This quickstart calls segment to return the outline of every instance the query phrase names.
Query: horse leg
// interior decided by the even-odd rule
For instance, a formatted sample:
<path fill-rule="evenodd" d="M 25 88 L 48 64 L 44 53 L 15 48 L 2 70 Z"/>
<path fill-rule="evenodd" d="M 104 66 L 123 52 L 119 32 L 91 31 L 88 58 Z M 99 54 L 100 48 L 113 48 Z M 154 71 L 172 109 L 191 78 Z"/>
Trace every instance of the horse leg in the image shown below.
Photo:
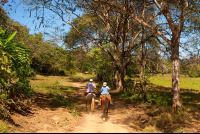
<path fill-rule="evenodd" d="M 86 112 L 87 110 L 87 100 L 86 102 Z"/>
<path fill-rule="evenodd" d="M 108 108 L 106 112 L 106 118 L 108 115 Z"/>

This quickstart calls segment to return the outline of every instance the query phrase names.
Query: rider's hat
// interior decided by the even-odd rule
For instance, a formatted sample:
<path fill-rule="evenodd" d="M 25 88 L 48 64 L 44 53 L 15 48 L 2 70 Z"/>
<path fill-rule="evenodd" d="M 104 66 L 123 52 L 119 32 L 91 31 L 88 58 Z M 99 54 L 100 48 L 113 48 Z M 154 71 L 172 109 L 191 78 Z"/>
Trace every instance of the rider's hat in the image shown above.
<path fill-rule="evenodd" d="M 94 79 L 90 79 L 90 82 L 94 81 L 92 80 Z"/>
<path fill-rule="evenodd" d="M 108 84 L 105 82 L 103 82 L 103 86 L 106 86 Z"/>

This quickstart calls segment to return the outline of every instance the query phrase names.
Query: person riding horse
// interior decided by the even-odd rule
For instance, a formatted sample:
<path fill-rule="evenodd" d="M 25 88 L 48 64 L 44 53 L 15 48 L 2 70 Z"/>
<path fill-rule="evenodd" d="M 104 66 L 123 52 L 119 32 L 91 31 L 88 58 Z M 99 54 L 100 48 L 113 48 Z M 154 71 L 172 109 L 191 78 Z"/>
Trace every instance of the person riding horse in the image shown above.
<path fill-rule="evenodd" d="M 110 97 L 108 99 L 110 100 L 110 104 L 112 104 L 111 97 L 111 96 L 108 91 L 110 91 L 110 88 L 108 87 L 106 82 L 104 82 L 102 87 L 101 90 L 102 91 L 100 97 L 99 96 L 100 100 L 98 104 L 99 105 L 101 105 L 101 99 L 104 94 L 106 94 Z"/>
<path fill-rule="evenodd" d="M 94 90 L 95 89 L 98 91 L 95 84 L 91 82 L 93 82 L 93 78 L 92 80 L 91 78 L 89 83 L 87 83 L 86 88 L 87 90 L 84 94 L 84 98 L 86 99 L 87 94 L 90 93 L 95 93 Z"/>

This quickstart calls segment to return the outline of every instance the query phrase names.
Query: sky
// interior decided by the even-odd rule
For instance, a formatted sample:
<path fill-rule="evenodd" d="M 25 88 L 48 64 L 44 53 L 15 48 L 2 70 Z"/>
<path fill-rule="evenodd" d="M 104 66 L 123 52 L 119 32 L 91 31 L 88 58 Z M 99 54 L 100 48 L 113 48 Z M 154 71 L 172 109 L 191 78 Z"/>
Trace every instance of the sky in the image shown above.
<path fill-rule="evenodd" d="M 71 26 L 65 23 L 67 25 L 62 26 L 62 25 L 64 22 L 60 19 L 57 18 L 55 19 L 54 20 L 55 23 L 51 24 L 52 23 L 51 21 L 53 20 L 50 20 L 50 24 L 53 28 L 46 28 L 41 25 L 39 29 L 39 27 L 36 28 L 36 24 L 38 26 L 40 22 L 41 21 L 39 21 L 33 17 L 33 14 L 30 18 L 30 13 L 28 12 L 26 12 L 23 10 L 28 8 L 25 5 L 19 4 L 21 0 L 7 0 L 10 1 L 3 6 L 6 11 L 8 12 L 8 16 L 15 21 L 18 21 L 21 25 L 25 26 L 29 29 L 30 29 L 29 33 L 32 34 L 41 32 L 42 33 L 46 32 L 47 33 L 51 33 L 55 32 L 55 30 L 54 28 L 57 27 L 62 28 L 63 31 L 62 32 L 56 31 L 56 34 L 60 35 L 58 36 L 63 36 L 69 31 Z M 52 16 L 55 14 L 52 11 L 46 10 L 46 14 Z M 43 34 L 44 41 L 45 40 L 53 39 L 47 35 Z M 59 42 L 58 41 L 58 45 L 62 45 L 63 41 Z M 78 10 L 78 14 L 81 14 L 80 10 L 79 12 Z M 73 14 L 71 18 L 74 18 Z M 9 4 L 13 6 L 12 7 L 10 6 L 9 5 Z M 0 6 L 2 6 L 1 3 Z"/>
<path fill-rule="evenodd" d="M 47 33 L 55 33 L 60 36 L 64 36 L 66 32 L 67 33 L 70 30 L 71 26 L 67 24 L 63 27 L 62 28 L 62 24 L 65 23 L 60 19 L 55 19 L 53 20 L 57 23 L 55 24 L 49 24 L 54 28 L 44 28 L 42 25 L 41 27 L 36 29 L 36 23 L 38 26 L 39 22 L 32 16 L 33 17 L 28 16 L 30 15 L 29 13 L 24 11 L 25 8 L 28 8 L 24 5 L 19 4 L 21 0 L 7 0 L 10 2 L 3 6 L 6 11 L 9 12 L 8 16 L 15 21 L 18 21 L 21 25 L 25 26 L 30 29 L 30 32 L 28 33 L 32 34 L 41 32 L 42 33 L 46 32 Z M 44 40 L 51 40 L 53 39 L 44 34 L 43 35 Z M 52 11 L 46 10 L 46 13 L 50 15 L 51 16 L 55 14 Z M 56 31 L 56 33 L 54 27 L 58 27 L 63 29 L 63 31 Z M 60 41 L 56 43 L 60 46 L 62 46 L 64 42 L 61 39 Z M 181 42 L 183 42 L 187 40 L 188 39 L 181 39 Z M 75 13 L 77 13 L 81 15 L 82 13 L 79 11 Z M 186 55 L 185 51 L 184 53 L 180 55 Z M 9 5 L 10 3 L 12 6 L 11 8 Z M 72 18 L 75 18 L 75 16 L 72 16 Z M 180 50 L 182 50 L 181 47 Z M 1 7 L 1 3 L 0 5 Z M 67 17 L 66 19 L 68 19 Z M 51 19 L 50 21 L 52 21 Z"/>

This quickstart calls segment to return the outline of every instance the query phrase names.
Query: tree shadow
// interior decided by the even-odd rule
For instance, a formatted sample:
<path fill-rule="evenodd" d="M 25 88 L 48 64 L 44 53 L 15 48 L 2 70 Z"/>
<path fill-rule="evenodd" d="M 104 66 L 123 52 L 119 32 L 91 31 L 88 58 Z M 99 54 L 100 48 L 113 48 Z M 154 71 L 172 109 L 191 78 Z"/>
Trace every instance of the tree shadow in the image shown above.
<path fill-rule="evenodd" d="M 126 125 L 137 130 L 141 130 L 150 125 L 151 126 L 156 125 L 157 127 L 157 120 L 161 114 L 166 113 L 172 110 L 171 105 L 172 105 L 172 101 L 171 88 L 169 87 L 159 86 L 151 84 L 150 83 L 147 87 L 147 93 L 148 99 L 149 101 L 145 103 L 146 102 L 141 101 L 133 100 L 130 104 L 134 110 L 134 111 L 131 112 L 132 115 L 128 117 L 123 120 L 119 120 L 118 122 L 121 122 Z M 200 93 L 198 90 L 190 89 L 182 89 L 181 87 L 180 91 L 182 104 L 183 104 L 183 111 L 184 109 L 186 115 L 188 114 L 192 115 L 192 118 L 197 121 L 196 122 L 197 124 L 200 119 Z M 174 122 L 174 125 L 170 124 L 171 123 L 166 123 L 164 127 L 158 128 L 160 127 L 156 128 L 166 133 L 170 133 L 181 127 L 188 127 L 190 128 L 192 126 L 190 120 L 188 120 L 189 122 L 190 123 L 179 121 Z M 119 92 L 115 97 L 120 96 Z M 183 113 L 178 113 L 182 116 Z M 140 105 L 144 104 L 144 106 Z M 126 101 L 126 98 L 125 100 L 122 101 Z"/>

